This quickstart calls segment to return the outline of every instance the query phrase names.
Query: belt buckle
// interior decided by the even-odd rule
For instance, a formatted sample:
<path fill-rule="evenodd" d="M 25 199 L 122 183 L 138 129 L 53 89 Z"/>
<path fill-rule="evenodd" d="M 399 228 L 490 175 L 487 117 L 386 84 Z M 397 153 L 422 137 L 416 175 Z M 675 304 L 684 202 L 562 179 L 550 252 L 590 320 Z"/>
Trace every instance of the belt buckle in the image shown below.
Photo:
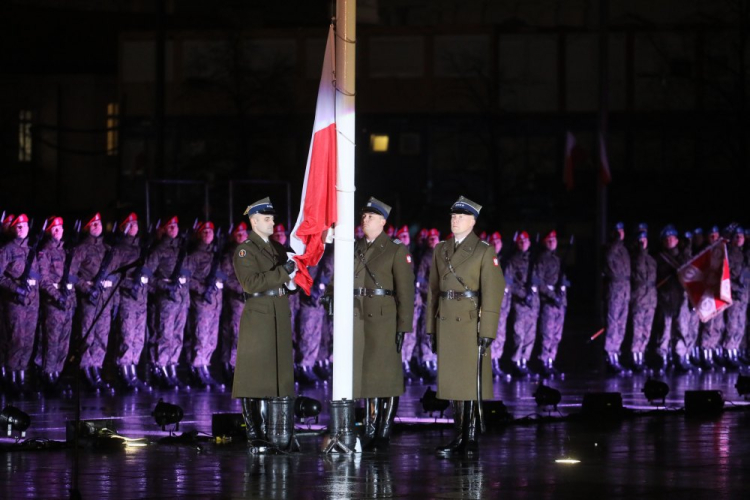
<path fill-rule="evenodd" d="M 448 290 L 447 294 L 447 298 L 450 300 L 452 300 L 455 298 L 455 294 L 454 290 Z"/>

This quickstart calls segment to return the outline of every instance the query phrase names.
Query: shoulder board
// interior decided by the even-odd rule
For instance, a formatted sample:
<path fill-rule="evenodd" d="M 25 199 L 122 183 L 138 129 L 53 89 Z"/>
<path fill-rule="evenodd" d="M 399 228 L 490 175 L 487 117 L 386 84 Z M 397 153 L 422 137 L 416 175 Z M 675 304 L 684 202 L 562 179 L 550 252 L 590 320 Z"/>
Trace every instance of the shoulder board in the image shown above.
<path fill-rule="evenodd" d="M 393 241 L 396 244 L 402 244 L 402 241 L 401 240 L 397 238 L 393 238 L 392 242 Z"/>
<path fill-rule="evenodd" d="M 250 238 L 246 239 L 243 243 L 249 243 L 252 241 L 249 239 Z"/>
<path fill-rule="evenodd" d="M 489 246 L 489 243 L 485 241 L 481 240 L 480 239 L 480 243 L 485 245 L 488 246 Z"/>

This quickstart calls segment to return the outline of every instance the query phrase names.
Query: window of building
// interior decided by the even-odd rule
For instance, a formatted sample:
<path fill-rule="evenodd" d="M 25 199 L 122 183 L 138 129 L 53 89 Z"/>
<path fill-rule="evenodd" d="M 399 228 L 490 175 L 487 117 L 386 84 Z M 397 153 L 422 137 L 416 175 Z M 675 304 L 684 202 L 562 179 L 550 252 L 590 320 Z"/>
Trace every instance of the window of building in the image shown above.
<path fill-rule="evenodd" d="M 382 134 L 370 134 L 370 148 L 371 152 L 378 153 L 387 153 L 389 146 L 389 136 Z"/>
<path fill-rule="evenodd" d="M 118 154 L 119 144 L 119 103 L 107 103 L 106 134 L 106 141 L 107 139 L 106 151 L 108 156 L 115 156 Z"/>
<path fill-rule="evenodd" d="M 33 113 L 29 110 L 21 110 L 19 114 L 19 125 L 18 162 L 31 162 L 32 158 L 32 127 Z"/>

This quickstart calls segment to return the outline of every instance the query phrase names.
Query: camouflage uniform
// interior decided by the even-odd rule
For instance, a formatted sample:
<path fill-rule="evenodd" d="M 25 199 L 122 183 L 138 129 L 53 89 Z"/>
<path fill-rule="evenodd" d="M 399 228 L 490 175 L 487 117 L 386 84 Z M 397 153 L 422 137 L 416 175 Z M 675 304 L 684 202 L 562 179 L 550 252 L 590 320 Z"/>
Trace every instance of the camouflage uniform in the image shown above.
<path fill-rule="evenodd" d="M 509 260 L 506 273 L 510 278 L 511 283 L 509 287 L 512 297 L 512 307 L 514 314 L 514 332 L 515 350 L 512 358 L 514 362 L 524 362 L 530 358 L 533 349 L 540 306 L 539 295 L 532 288 L 534 283 L 538 281 L 534 275 L 529 276 L 530 256 L 530 251 L 521 251 L 516 249 Z"/>
<path fill-rule="evenodd" d="M 507 322 L 511 306 L 510 282 L 509 284 L 510 277 L 505 268 L 505 278 L 506 286 L 501 305 L 497 334 L 495 341 L 491 344 L 491 359 L 499 361 L 502 357 L 507 334 Z"/>
<path fill-rule="evenodd" d="M 318 362 L 317 360 L 318 375 L 322 378 L 326 378 L 332 375 L 332 369 L 331 364 L 333 353 L 333 315 L 324 314 L 320 336 L 320 348 L 318 352 Z M 332 285 L 334 280 L 334 245 L 327 245 L 323 256 L 318 264 L 318 272 L 315 284 L 318 289 Z"/>
<path fill-rule="evenodd" d="M 210 273 L 214 256 L 214 246 L 199 241 L 189 256 L 192 272 L 190 280 L 190 324 L 192 333 L 188 342 L 190 348 L 187 354 L 188 362 L 194 367 L 208 366 L 212 355 L 218 343 L 219 324 L 222 302 L 222 297 L 223 279 L 218 279 L 213 283 L 207 283 L 206 280 Z"/>
<path fill-rule="evenodd" d="M 673 328 L 675 321 L 679 316 L 680 310 L 687 299 L 684 291 L 676 275 L 676 270 L 670 261 L 681 266 L 682 262 L 680 251 L 676 248 L 671 249 L 663 249 L 657 258 L 657 284 L 662 284 L 657 290 L 658 303 L 657 311 L 658 323 L 661 328 L 656 343 L 657 353 L 664 358 L 669 352 L 673 334 Z"/>
<path fill-rule="evenodd" d="M 116 320 L 120 334 L 118 339 L 117 358 L 116 362 L 118 366 L 138 365 L 144 345 L 146 334 L 148 283 L 149 278 L 144 276 L 140 265 L 126 272 L 119 290 L 119 306 Z M 125 235 L 116 247 L 123 265 L 132 263 L 140 257 L 140 246 L 138 237 Z"/>
<path fill-rule="evenodd" d="M 656 261 L 645 248 L 639 247 L 634 250 L 632 258 L 632 277 L 631 282 L 632 286 L 631 301 L 630 307 L 633 327 L 633 336 L 631 352 L 636 353 L 644 353 L 648 344 L 652 329 L 657 302 L 656 281 Z"/>
<path fill-rule="evenodd" d="M 427 318 L 426 304 L 429 287 L 429 276 L 433 255 L 434 249 L 428 246 L 424 250 L 420 259 L 416 274 L 416 280 L 415 295 L 419 297 L 419 307 L 415 311 L 415 316 L 417 316 L 416 344 L 415 348 L 418 361 L 421 367 L 427 364 L 436 362 L 437 356 L 432 350 L 430 339 L 426 332 Z"/>
<path fill-rule="evenodd" d="M 297 330 L 297 348 L 295 360 L 300 368 L 302 381 L 313 381 L 312 370 L 319 356 L 326 311 L 319 301 L 325 289 L 325 285 L 320 283 L 319 276 L 322 268 L 318 265 L 307 268 L 313 281 L 310 296 L 302 294 L 300 301 L 299 321 Z"/>
<path fill-rule="evenodd" d="M 62 370 L 69 351 L 73 319 L 76 308 L 76 297 L 71 285 L 66 286 L 61 283 L 63 276 L 67 252 L 63 247 L 63 242 L 50 238 L 44 241 L 39 252 L 38 257 L 41 279 L 40 287 L 41 291 L 40 307 L 42 332 L 41 365 L 44 373 L 48 375 L 58 374 Z M 75 271 L 69 269 L 69 276 Z"/>
<path fill-rule="evenodd" d="M 534 275 L 540 279 L 539 290 L 541 302 L 539 325 L 541 336 L 541 351 L 540 358 L 545 361 L 555 360 L 562 334 L 567 302 L 565 291 L 561 284 L 561 264 L 560 259 L 555 252 L 544 248 L 539 255 L 534 265 Z"/>
<path fill-rule="evenodd" d="M 728 255 L 730 270 L 731 284 L 733 304 L 726 311 L 726 332 L 722 342 L 722 346 L 725 351 L 730 351 L 739 349 L 745 332 L 747 317 L 748 299 L 748 293 L 747 284 L 742 282 L 743 274 L 747 271 L 748 267 L 743 253 L 743 249 L 731 243 L 728 247 Z"/>
<path fill-rule="evenodd" d="M 630 299 L 630 280 L 631 276 L 630 257 L 621 239 L 617 239 L 609 245 L 606 253 L 604 274 L 606 281 L 606 292 L 607 318 L 605 350 L 608 354 L 619 354 L 625 333 L 628 315 L 628 307 Z"/>
<path fill-rule="evenodd" d="M 238 244 L 233 242 L 229 245 L 222 259 L 221 270 L 229 278 L 224 286 L 223 295 L 224 304 L 222 309 L 221 328 L 220 359 L 225 366 L 229 365 L 232 371 L 236 365 L 237 342 L 238 342 L 240 320 L 244 306 L 243 290 L 235 274 L 232 259 Z"/>
<path fill-rule="evenodd" d="M 183 346 L 183 338 L 189 306 L 189 293 L 188 280 L 184 275 L 173 280 L 172 275 L 176 267 L 181 248 L 181 238 L 171 238 L 165 235 L 154 249 L 147 261 L 147 267 L 152 270 L 154 275 L 156 320 L 155 325 L 155 335 L 149 347 L 151 358 L 159 368 L 177 366 Z M 186 255 L 182 266 L 185 274 L 189 274 L 190 268 L 190 262 Z"/>
<path fill-rule="evenodd" d="M 39 284 L 31 277 L 28 284 L 21 284 L 18 280 L 24 272 L 29 251 L 28 238 L 15 238 L 0 248 L 0 284 L 3 294 L 3 322 L 6 335 L 6 367 L 12 371 L 22 371 L 27 368 L 32 355 L 39 310 Z M 28 293 L 21 297 L 16 294 L 16 288 L 28 285 Z M 32 261 L 31 273 L 38 273 L 38 262 L 36 258 Z"/>
<path fill-rule="evenodd" d="M 92 326 L 97 315 L 102 312 L 99 318 L 81 348 L 85 349 L 80 354 L 80 367 L 85 369 L 91 367 L 102 369 L 108 344 L 114 301 L 104 306 L 113 290 L 117 277 L 108 275 L 120 265 L 117 252 L 105 244 L 102 237 L 94 237 L 88 234 L 80 244 L 73 249 L 74 253 L 71 268 L 76 271 L 77 282 L 75 286 L 78 293 L 78 317 L 76 323 L 76 338 L 80 342 Z M 102 283 L 98 284 L 92 283 L 104 264 L 107 252 L 111 252 L 112 257 L 103 274 Z"/>

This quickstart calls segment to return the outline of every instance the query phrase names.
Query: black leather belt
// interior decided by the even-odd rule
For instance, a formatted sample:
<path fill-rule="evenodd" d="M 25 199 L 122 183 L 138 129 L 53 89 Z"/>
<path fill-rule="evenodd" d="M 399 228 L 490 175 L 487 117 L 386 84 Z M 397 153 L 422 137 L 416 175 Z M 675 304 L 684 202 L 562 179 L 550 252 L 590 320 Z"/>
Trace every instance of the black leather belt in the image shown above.
<path fill-rule="evenodd" d="M 242 292 L 245 300 L 252 298 L 262 297 L 267 296 L 283 296 L 289 294 L 285 288 L 276 288 L 278 289 L 273 289 L 262 292 L 250 293 Z"/>
<path fill-rule="evenodd" d="M 389 296 L 393 295 L 393 290 L 381 289 L 355 288 L 353 292 L 355 297 L 358 296 L 365 296 L 369 297 L 376 296 Z"/>
<path fill-rule="evenodd" d="M 465 298 L 479 297 L 480 293 L 477 291 L 465 291 L 461 292 L 459 291 L 449 290 L 444 292 L 440 292 L 440 297 L 445 298 L 449 300 L 459 300 Z"/>

